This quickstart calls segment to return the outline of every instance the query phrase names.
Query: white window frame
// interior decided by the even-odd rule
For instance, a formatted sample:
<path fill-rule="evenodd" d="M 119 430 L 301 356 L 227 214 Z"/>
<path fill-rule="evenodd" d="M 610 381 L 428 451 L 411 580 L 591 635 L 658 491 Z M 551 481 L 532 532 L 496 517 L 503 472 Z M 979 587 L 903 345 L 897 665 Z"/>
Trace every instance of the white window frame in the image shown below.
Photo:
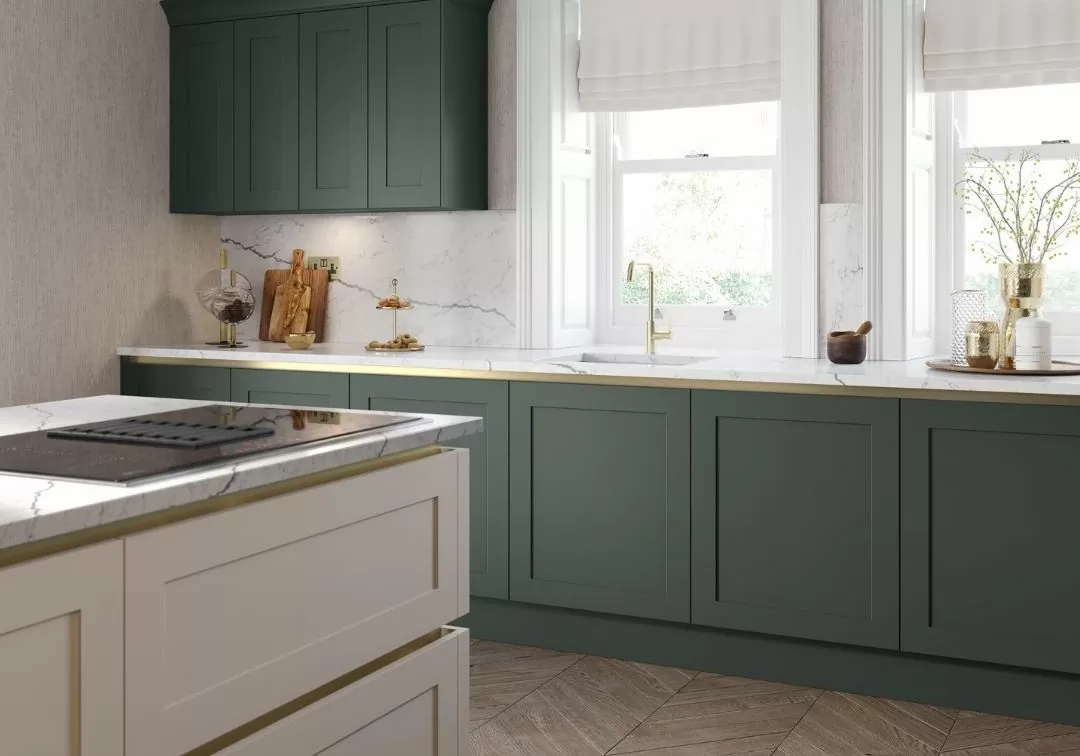
<path fill-rule="evenodd" d="M 773 198 L 773 296 L 769 307 L 730 307 L 726 305 L 674 305 L 657 303 L 666 324 L 673 330 L 672 345 L 679 347 L 702 347 L 779 352 L 782 342 L 781 335 L 780 272 L 782 265 L 779 249 L 780 223 L 780 167 L 779 144 L 774 154 L 766 155 L 667 158 L 663 159 L 627 159 L 618 154 L 617 144 L 626 145 L 627 115 L 619 113 L 597 120 L 599 127 L 617 138 L 610 149 L 598 152 L 597 173 L 610 175 L 610 203 L 611 233 L 608 244 L 600 244 L 598 251 L 598 264 L 603 274 L 598 298 L 601 303 L 598 338 L 604 344 L 635 344 L 641 340 L 642 326 L 647 316 L 646 305 L 627 305 L 622 302 L 623 277 L 626 261 L 623 234 L 624 225 L 622 193 L 625 175 L 710 172 L 741 170 L 768 170 L 772 172 Z M 736 320 L 724 320 L 727 309 L 733 310 Z"/>
<path fill-rule="evenodd" d="M 550 348 L 591 345 L 609 337 L 599 326 L 614 273 L 610 264 L 598 264 L 603 249 L 611 250 L 614 222 L 610 212 L 613 183 L 611 172 L 598 172 L 580 163 L 612 149 L 610 115 L 591 116 L 594 137 L 583 153 L 567 142 L 567 119 L 580 118 L 571 74 L 576 56 L 577 0 L 518 0 L 518 184 L 519 238 L 517 259 L 519 344 L 524 348 Z M 782 27 L 780 163 L 783 180 L 778 182 L 780 201 L 774 209 L 781 230 L 774 241 L 782 256 L 779 274 L 780 307 L 779 350 L 787 357 L 820 357 L 818 326 L 819 165 L 820 0 L 782 0 Z M 567 226 L 560 219 L 562 190 L 568 180 L 587 181 L 595 210 L 586 241 L 565 239 Z M 568 279 L 582 276 L 591 281 L 588 303 L 571 302 L 561 295 Z M 637 349 L 643 324 L 635 330 L 637 337 L 618 342 Z"/>
<path fill-rule="evenodd" d="M 938 115 L 935 121 L 935 140 L 948 148 L 938 151 L 937 186 L 939 270 L 946 285 L 939 287 L 936 293 L 940 313 L 935 336 L 936 351 L 946 353 L 951 342 L 950 320 L 947 315 L 950 306 L 949 293 L 966 287 L 965 255 L 969 241 L 965 237 L 962 202 L 953 189 L 963 176 L 968 157 L 975 152 L 994 160 L 1003 160 L 1010 156 L 1016 157 L 1026 151 L 1036 152 L 1044 159 L 1080 159 L 1080 144 L 1035 144 L 971 148 L 962 146 L 960 141 L 966 118 L 966 95 L 962 93 L 939 93 L 935 95 L 935 108 Z M 1080 312 L 1057 312 L 1046 310 L 1043 314 L 1054 324 L 1053 352 L 1062 355 L 1080 355 Z"/>

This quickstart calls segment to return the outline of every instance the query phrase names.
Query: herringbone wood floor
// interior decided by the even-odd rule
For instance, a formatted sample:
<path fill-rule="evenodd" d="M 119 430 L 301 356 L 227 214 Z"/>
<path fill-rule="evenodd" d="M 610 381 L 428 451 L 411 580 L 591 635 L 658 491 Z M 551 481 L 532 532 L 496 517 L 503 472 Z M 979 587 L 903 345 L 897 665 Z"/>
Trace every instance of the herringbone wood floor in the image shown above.
<path fill-rule="evenodd" d="M 607 754 L 637 754 L 641 756 L 963 756 L 1080 756 L 1080 728 L 753 680 L 496 643 L 479 640 L 473 642 L 471 672 L 472 747 L 474 756 L 589 756 Z"/>

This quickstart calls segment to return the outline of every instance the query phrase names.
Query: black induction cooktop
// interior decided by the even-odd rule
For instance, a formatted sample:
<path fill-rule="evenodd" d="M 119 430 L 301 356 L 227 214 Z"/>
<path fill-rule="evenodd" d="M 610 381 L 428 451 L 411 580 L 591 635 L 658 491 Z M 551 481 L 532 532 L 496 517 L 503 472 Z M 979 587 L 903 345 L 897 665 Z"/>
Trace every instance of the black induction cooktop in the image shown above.
<path fill-rule="evenodd" d="M 226 463 L 246 457 L 422 421 L 419 417 L 383 413 L 310 411 L 253 406 L 212 406 L 154 414 L 31 433 L 0 437 L 0 473 L 6 473 L 117 484 L 126 484 L 195 468 Z"/>

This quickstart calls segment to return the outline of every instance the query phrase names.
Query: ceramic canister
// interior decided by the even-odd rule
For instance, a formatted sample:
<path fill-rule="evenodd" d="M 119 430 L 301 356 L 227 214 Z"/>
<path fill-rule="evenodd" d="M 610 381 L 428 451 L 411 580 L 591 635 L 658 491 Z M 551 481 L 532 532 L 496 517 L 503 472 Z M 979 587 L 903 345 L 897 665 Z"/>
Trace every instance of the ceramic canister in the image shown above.
<path fill-rule="evenodd" d="M 1050 322 L 1040 317 L 1026 317 L 1018 320 L 1015 327 L 1015 366 L 1017 370 L 1050 370 L 1052 366 L 1052 359 L 1051 342 L 1052 328 Z"/>

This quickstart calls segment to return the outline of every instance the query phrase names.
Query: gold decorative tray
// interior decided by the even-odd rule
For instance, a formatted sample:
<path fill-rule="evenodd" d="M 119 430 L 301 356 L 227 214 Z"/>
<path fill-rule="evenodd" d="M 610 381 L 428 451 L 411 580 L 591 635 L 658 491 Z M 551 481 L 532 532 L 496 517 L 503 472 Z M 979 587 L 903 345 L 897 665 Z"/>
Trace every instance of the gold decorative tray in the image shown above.
<path fill-rule="evenodd" d="M 974 368 L 964 365 L 955 365 L 946 360 L 930 360 L 925 364 L 932 369 L 950 372 L 974 374 L 980 374 L 1010 376 L 1026 376 L 1030 377 L 1047 376 L 1073 376 L 1080 375 L 1080 364 L 1060 361 L 1053 361 L 1051 370 L 1006 370 L 998 369 Z"/>
<path fill-rule="evenodd" d="M 365 350 L 369 352 L 384 354 L 390 354 L 410 352 L 420 352 L 425 350 L 425 346 L 415 344 L 409 347 L 393 348 L 383 348 L 365 347 Z"/>

